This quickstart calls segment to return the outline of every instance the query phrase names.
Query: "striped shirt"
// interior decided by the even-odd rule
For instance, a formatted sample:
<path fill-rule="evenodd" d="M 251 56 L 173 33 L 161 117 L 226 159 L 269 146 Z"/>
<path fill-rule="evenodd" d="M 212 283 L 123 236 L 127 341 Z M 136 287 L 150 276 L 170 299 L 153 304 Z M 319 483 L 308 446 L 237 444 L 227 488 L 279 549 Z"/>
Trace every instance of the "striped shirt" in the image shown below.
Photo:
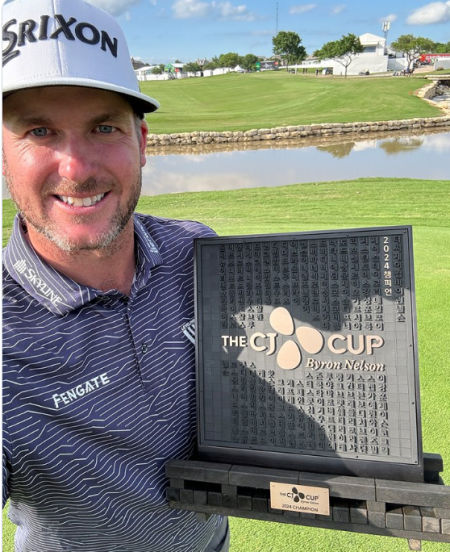
<path fill-rule="evenodd" d="M 4 330 L 3 335 L 4 369 L 4 500 L 10 497 L 9 518 L 18 525 L 15 548 L 19 552 L 190 552 L 203 550 L 221 520 L 214 515 L 205 523 L 198 523 L 194 513 L 170 510 L 166 501 L 164 467 L 169 458 L 189 458 L 194 449 L 196 429 L 194 346 L 181 328 L 194 317 L 193 268 L 193 238 L 214 235 L 210 229 L 198 223 L 135 215 L 136 270 L 130 298 L 115 290 L 104 292 L 78 284 L 43 262 L 27 241 L 17 216 L 10 241 L 4 252 Z"/>

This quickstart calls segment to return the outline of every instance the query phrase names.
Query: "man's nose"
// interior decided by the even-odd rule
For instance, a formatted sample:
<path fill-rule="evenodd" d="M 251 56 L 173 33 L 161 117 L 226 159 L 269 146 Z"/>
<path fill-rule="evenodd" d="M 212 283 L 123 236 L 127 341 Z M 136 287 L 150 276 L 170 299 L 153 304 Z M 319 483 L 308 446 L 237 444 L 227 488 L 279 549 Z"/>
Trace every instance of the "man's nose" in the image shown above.
<path fill-rule="evenodd" d="M 94 176 L 97 170 L 97 164 L 95 151 L 95 147 L 89 140 L 84 137 L 78 136 L 71 136 L 66 137 L 58 152 L 59 158 L 59 176 L 75 182 L 83 182 Z"/>

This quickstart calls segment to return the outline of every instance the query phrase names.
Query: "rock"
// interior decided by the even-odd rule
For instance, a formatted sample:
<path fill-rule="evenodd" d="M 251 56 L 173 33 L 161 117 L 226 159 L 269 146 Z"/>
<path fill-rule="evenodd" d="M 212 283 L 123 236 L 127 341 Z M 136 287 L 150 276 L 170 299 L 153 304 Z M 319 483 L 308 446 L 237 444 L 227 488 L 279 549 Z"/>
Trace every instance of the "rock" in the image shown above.
<path fill-rule="evenodd" d="M 399 120 L 376 122 L 334 123 L 278 127 L 271 129 L 254 129 L 247 131 L 240 131 L 210 132 L 198 131 L 190 133 L 158 134 L 149 134 L 147 138 L 147 147 L 156 148 L 162 146 L 187 145 L 219 143 L 227 143 L 306 138 L 312 136 L 330 136 L 342 134 L 387 131 L 410 129 L 418 130 L 424 128 L 450 127 L 450 116 L 446 116 L 422 119 L 416 118 L 405 120 Z M 439 106 L 447 114 L 450 109 L 450 97 L 448 101 L 439 101 Z M 445 94 L 450 94 L 450 87 L 440 87 L 446 89 Z"/>

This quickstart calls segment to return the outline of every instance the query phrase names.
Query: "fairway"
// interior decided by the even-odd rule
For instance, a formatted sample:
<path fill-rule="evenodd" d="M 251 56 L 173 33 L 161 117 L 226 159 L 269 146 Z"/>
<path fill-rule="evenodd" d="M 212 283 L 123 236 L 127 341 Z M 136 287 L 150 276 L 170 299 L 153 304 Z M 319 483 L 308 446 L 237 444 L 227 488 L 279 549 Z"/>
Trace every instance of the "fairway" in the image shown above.
<path fill-rule="evenodd" d="M 415 91 L 429 84 L 428 80 L 412 78 L 370 78 L 350 79 L 294 75 L 283 72 L 265 72 L 261 73 L 236 74 L 232 73 L 220 76 L 163 81 L 146 81 L 140 83 L 141 91 L 159 100 L 162 108 L 147 116 L 150 132 L 167 134 L 200 131 L 234 131 L 320 123 L 340 123 L 390 120 L 441 116 L 442 112 L 414 95 Z"/>
<path fill-rule="evenodd" d="M 411 224 L 413 229 L 419 352 L 420 384 L 424 451 L 442 454 L 444 461 L 444 481 L 450 485 L 450 379 L 448 375 L 450 356 L 448 337 L 450 294 L 448 283 L 450 279 L 450 181 L 433 181 L 398 179 L 362 179 L 353 181 L 301 184 L 272 188 L 259 188 L 230 191 L 175 194 L 141 198 L 137 211 L 162 216 L 199 220 L 213 227 L 220 235 L 268 233 Z M 408 552 L 407 540 L 372 536 L 233 518 L 231 522 L 232 537 L 231 552 Z M 3 234 L 5 241 L 9 235 L 14 211 L 12 201 L 4 200 Z M 5 538 L 3 552 L 12 552 L 13 525 L 6 521 L 4 530 Z M 449 550 L 449 544 L 423 542 L 423 552 L 443 552 Z"/>

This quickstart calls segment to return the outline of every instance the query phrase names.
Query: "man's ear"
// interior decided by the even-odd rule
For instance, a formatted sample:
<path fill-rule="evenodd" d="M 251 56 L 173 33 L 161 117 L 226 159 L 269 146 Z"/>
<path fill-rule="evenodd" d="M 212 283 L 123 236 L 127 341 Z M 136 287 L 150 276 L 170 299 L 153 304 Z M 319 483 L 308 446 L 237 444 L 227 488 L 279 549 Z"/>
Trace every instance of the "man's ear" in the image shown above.
<path fill-rule="evenodd" d="M 139 137 L 140 141 L 140 153 L 141 167 L 145 166 L 146 162 L 146 157 L 145 152 L 147 143 L 148 127 L 147 123 L 144 118 L 140 124 L 140 133 Z"/>

